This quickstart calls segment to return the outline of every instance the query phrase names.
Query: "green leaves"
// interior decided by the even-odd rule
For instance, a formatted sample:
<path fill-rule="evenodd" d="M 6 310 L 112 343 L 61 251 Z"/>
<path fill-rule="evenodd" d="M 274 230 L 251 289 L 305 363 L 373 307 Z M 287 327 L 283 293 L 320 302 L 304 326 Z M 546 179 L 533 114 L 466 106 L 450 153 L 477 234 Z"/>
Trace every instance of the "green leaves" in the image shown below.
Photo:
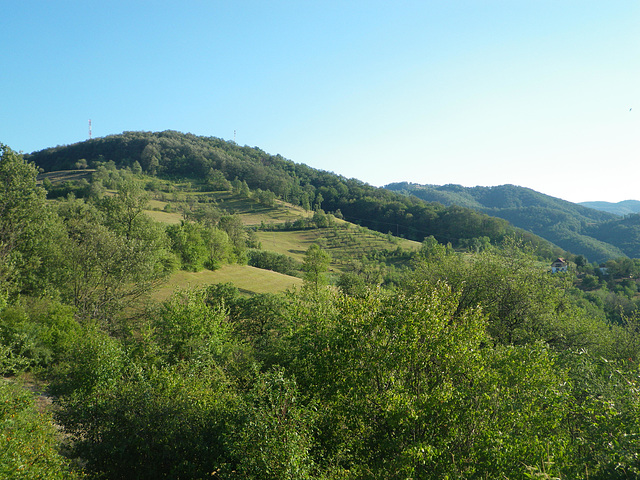
<path fill-rule="evenodd" d="M 336 297 L 335 302 L 336 310 L 332 319 L 319 331 L 320 325 L 311 322 L 309 332 L 300 335 L 316 337 L 309 343 L 304 364 L 296 368 L 302 384 L 310 386 L 318 402 L 324 406 L 320 429 L 323 448 L 345 468 L 367 477 L 367 470 L 385 478 L 394 478 L 400 474 L 421 476 L 420 472 L 432 471 L 446 458 L 460 428 L 455 421 L 450 424 L 458 406 L 459 385 L 469 381 L 480 367 L 479 346 L 484 338 L 484 320 L 478 311 L 470 311 L 456 318 L 457 297 L 444 285 L 433 291 L 427 287 L 410 295 L 389 296 L 371 293 L 366 297 Z M 416 460 L 417 451 L 425 451 L 425 457 Z"/>
<path fill-rule="evenodd" d="M 41 414 L 36 410 L 32 394 L 17 384 L 2 380 L 0 384 L 0 480 L 33 480 L 38 479 L 45 480 L 69 480 L 82 477 L 72 472 L 69 465 L 70 462 L 59 454 L 57 433 L 48 415 Z"/>
<path fill-rule="evenodd" d="M 312 444 L 311 428 L 314 414 L 312 410 L 302 405 L 300 395 L 294 380 L 286 377 L 283 370 L 275 370 L 258 376 L 253 388 L 247 397 L 246 420 L 242 428 L 238 433 L 239 438 L 233 445 L 233 452 L 239 459 L 238 471 L 245 479 L 266 480 L 286 479 L 297 480 L 305 480 L 313 477 L 312 472 L 313 461 L 310 452 Z"/>
<path fill-rule="evenodd" d="M 64 257 L 60 259 L 61 290 L 65 298 L 69 299 L 78 309 L 80 317 L 105 319 L 114 316 L 129 302 L 148 291 L 151 286 L 170 272 L 165 261 L 169 254 L 166 249 L 164 231 L 149 221 L 139 220 L 134 228 L 128 233 L 112 229 L 103 223 L 103 217 L 100 211 L 80 200 L 71 200 L 60 204 L 60 215 L 64 220 L 67 236 L 58 248 L 64 249 Z"/>
<path fill-rule="evenodd" d="M 186 374 L 176 367 L 157 369 L 133 365 L 138 374 L 124 376 L 115 383 L 98 385 L 90 392 L 78 392 L 65 398 L 61 403 L 62 409 L 57 419 L 64 424 L 68 433 L 74 436 L 73 453 L 87 462 L 87 469 L 98 477 L 150 479 L 203 478 L 222 468 L 228 473 L 226 465 L 230 458 L 225 442 L 231 435 L 230 425 L 238 409 L 237 400 L 220 374 L 214 370 L 209 370 L 207 375 Z"/>
<path fill-rule="evenodd" d="M 74 309 L 49 299 L 23 299 L 20 303 L 4 308 L 0 308 L 0 349 L 4 351 L 4 355 L 0 355 L 0 373 L 15 373 L 37 367 L 47 367 L 67 357 L 74 342 L 80 334 L 80 327 L 74 317 Z"/>
<path fill-rule="evenodd" d="M 207 305 L 205 301 L 206 291 L 190 291 L 176 294 L 163 304 L 156 313 L 153 323 L 159 343 L 162 347 L 167 360 L 171 364 L 182 362 L 190 363 L 201 362 L 206 365 L 213 365 L 215 359 L 220 357 L 230 336 L 231 330 L 226 321 L 226 313 L 223 307 L 212 307 Z"/>
<path fill-rule="evenodd" d="M 312 244 L 306 251 L 303 263 L 304 279 L 312 285 L 317 290 L 325 281 L 324 275 L 329 266 L 331 258 L 330 255 L 323 250 L 316 244 Z"/>
<path fill-rule="evenodd" d="M 46 190 L 36 186 L 37 169 L 6 146 L 0 143 L 0 295 L 17 292 L 25 286 L 25 277 L 30 269 L 36 269 L 40 261 L 40 256 L 43 252 L 38 247 L 40 233 L 47 224 L 45 202 Z"/>

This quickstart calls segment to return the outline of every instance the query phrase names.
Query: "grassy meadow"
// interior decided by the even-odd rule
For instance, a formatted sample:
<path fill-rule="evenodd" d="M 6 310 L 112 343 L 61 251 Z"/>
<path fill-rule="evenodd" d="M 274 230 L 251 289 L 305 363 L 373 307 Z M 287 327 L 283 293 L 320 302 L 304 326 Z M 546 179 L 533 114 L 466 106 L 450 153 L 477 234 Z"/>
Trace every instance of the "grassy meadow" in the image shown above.
<path fill-rule="evenodd" d="M 215 271 L 205 270 L 197 272 L 178 271 L 171 276 L 167 283 L 159 288 L 152 294 L 152 298 L 159 301 L 166 300 L 175 290 L 204 286 L 217 283 L 224 283 L 231 282 L 242 292 L 247 294 L 266 293 L 275 293 L 282 292 L 288 289 L 302 285 L 302 280 L 296 277 L 292 277 L 268 270 L 261 269 L 246 265 L 225 265 Z"/>

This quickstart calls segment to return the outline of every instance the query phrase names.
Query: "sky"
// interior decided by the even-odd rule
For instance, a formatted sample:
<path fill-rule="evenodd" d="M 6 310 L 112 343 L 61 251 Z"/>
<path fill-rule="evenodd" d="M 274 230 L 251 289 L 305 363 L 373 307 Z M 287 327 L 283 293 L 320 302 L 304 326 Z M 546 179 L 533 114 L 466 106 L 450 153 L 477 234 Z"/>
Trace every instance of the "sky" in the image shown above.
<path fill-rule="evenodd" d="M 401 181 L 435 185 L 456 184 L 467 186 L 518 185 L 573 202 L 640 200 L 640 0 L 430 0 L 220 1 L 214 0 L 146 1 L 0 0 L 0 143 L 25 153 L 86 140 L 90 118 L 93 138 L 129 131 L 178 131 L 233 140 L 294 161 L 380 186 Z"/>

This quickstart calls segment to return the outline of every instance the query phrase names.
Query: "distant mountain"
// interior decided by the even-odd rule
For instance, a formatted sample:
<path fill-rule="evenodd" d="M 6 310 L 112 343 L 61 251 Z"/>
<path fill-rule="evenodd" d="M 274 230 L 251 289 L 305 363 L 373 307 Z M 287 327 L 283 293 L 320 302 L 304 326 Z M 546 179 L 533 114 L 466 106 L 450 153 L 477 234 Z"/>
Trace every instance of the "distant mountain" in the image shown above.
<path fill-rule="evenodd" d="M 579 205 L 594 209 L 611 213 L 622 216 L 640 213 L 640 201 L 636 200 L 627 200 L 615 203 L 600 201 L 580 202 Z"/>
<path fill-rule="evenodd" d="M 441 203 L 448 206 L 459 205 L 507 220 L 514 225 L 544 238 L 564 249 L 575 254 L 582 254 L 591 261 L 601 262 L 607 259 L 623 256 L 640 258 L 640 217 L 623 219 L 617 214 L 573 203 L 537 192 L 531 189 L 512 185 L 506 185 L 490 187 L 465 187 L 458 185 L 424 185 L 403 182 L 389 184 L 384 188 L 418 197 L 426 201 Z"/>

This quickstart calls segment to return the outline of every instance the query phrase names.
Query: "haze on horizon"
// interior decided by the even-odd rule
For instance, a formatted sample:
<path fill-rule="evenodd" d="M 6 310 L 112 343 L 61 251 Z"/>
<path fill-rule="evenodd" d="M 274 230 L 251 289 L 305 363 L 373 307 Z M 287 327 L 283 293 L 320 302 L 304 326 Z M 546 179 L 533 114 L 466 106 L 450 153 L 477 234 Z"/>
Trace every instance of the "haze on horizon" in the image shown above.
<path fill-rule="evenodd" d="M 120 0 L 95 4 L 77 1 L 27 0 L 2 4 L 0 56 L 4 61 L 0 82 L 0 142 L 25 153 L 88 138 L 88 119 L 92 119 L 94 137 L 134 130 L 158 131 L 168 129 L 233 140 L 268 152 L 379 186 L 400 181 L 439 185 L 451 183 L 467 186 L 515 184 L 574 202 L 597 200 L 614 202 L 640 198 L 636 182 L 640 168 L 640 3 L 636 0 L 602 1 L 524 2 L 506 0 L 298 2 L 217 1 L 149 2 Z"/>

